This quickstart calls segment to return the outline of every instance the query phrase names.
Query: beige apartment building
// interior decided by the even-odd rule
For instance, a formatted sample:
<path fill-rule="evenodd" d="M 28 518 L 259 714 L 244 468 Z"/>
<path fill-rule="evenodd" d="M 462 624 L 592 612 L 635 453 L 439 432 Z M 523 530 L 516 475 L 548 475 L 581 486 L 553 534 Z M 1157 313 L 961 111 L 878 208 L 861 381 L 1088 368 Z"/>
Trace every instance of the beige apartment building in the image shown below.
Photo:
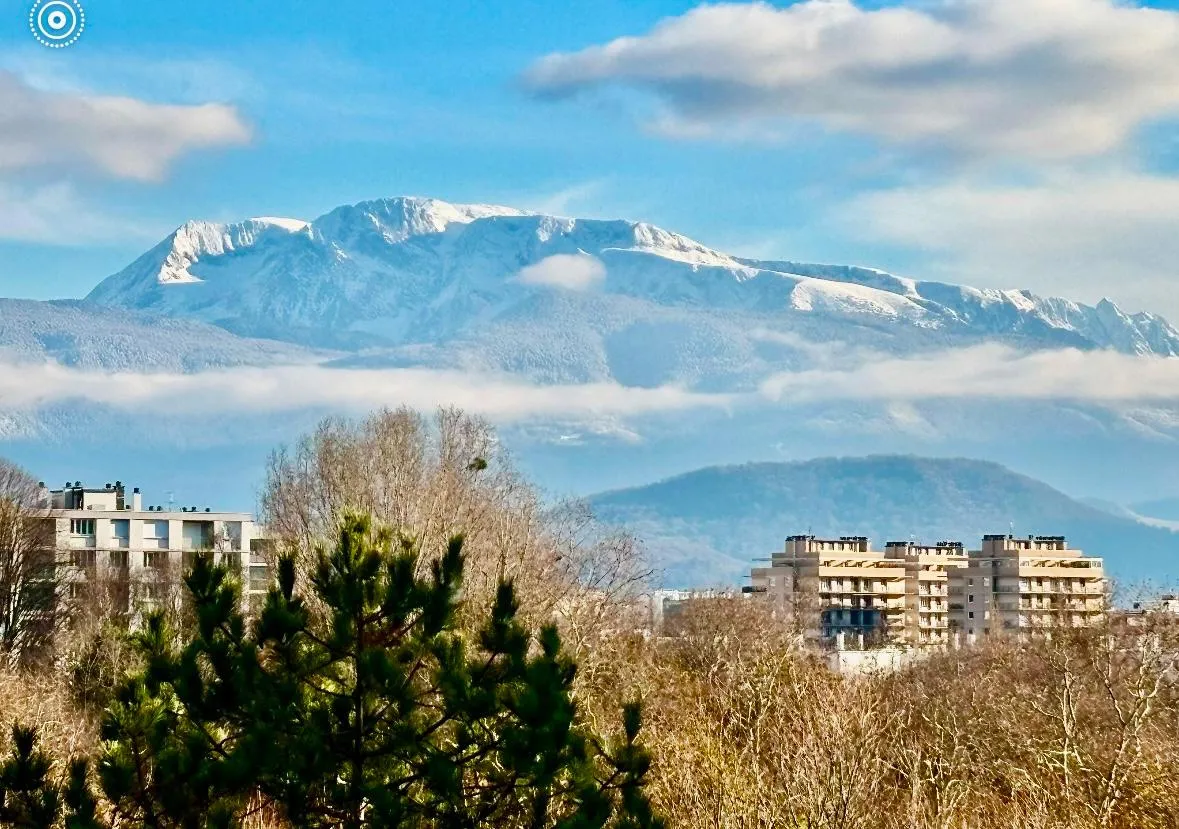
<path fill-rule="evenodd" d="M 971 553 L 968 567 L 961 572 L 954 587 L 952 624 L 968 643 L 981 637 L 1000 634 L 1023 634 L 1059 627 L 1073 627 L 1091 624 L 1102 617 L 1106 608 L 1106 583 L 1102 559 L 1086 556 L 1079 550 L 1070 548 L 1063 536 L 1033 536 L 1025 538 L 999 534 L 984 536 L 981 550 Z"/>
<path fill-rule="evenodd" d="M 873 550 L 867 537 L 854 536 L 826 539 L 799 535 L 788 538 L 783 552 L 773 554 L 769 566 L 752 569 L 750 592 L 764 595 L 779 617 L 796 625 L 809 640 L 842 648 L 862 648 L 885 644 L 937 648 L 969 643 L 988 635 L 1023 634 L 1062 625 L 1086 625 L 1101 617 L 1105 608 L 1105 583 L 1102 561 L 1068 547 L 1063 537 L 984 536 L 982 549 L 968 552 L 961 542 L 942 541 L 932 545 L 889 541 L 883 551 Z"/>
<path fill-rule="evenodd" d="M 113 603 L 112 612 L 134 612 L 150 606 L 176 585 L 197 551 L 212 551 L 218 562 L 227 564 L 241 575 L 245 604 L 265 594 L 269 586 L 269 569 L 259 528 L 251 514 L 182 507 L 145 506 L 138 487 L 129 494 L 121 482 L 90 489 L 77 482 L 53 491 L 41 484 L 40 502 L 53 526 L 56 547 L 69 566 L 70 594 L 76 599 L 100 584 L 103 588 L 102 601 Z"/>
<path fill-rule="evenodd" d="M 808 639 L 869 646 L 902 638 L 905 630 L 906 590 L 905 562 L 887 558 L 882 552 L 871 550 L 868 538 L 861 536 L 846 536 L 835 539 L 821 539 L 805 534 L 788 537 L 784 552 L 772 555 L 770 566 L 753 569 L 751 592 L 764 593 L 782 617 L 790 619 Z"/>
<path fill-rule="evenodd" d="M 884 555 L 886 559 L 904 562 L 905 569 L 905 624 L 902 640 L 904 644 L 922 646 L 946 646 L 952 644 L 953 628 L 951 617 L 951 591 L 957 576 L 968 565 L 968 553 L 960 541 L 941 541 L 933 545 L 922 545 L 911 542 L 886 542 Z"/>

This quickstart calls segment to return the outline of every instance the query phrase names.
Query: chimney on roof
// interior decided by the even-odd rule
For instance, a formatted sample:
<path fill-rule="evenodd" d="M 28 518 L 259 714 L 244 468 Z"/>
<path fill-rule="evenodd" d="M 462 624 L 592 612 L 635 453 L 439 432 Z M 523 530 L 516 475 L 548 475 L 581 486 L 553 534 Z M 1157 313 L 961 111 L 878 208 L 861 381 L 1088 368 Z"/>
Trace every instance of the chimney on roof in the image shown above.
<path fill-rule="evenodd" d="M 133 488 L 131 503 L 131 510 L 138 512 L 143 510 L 142 496 L 139 487 Z"/>

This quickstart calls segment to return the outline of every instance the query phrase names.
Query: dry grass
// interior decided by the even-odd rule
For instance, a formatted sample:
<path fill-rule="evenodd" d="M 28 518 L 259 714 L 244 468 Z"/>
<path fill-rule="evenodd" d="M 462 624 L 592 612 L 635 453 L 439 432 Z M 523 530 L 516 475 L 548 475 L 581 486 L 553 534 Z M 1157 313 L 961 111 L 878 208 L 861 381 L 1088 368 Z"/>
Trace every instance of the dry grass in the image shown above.
<path fill-rule="evenodd" d="M 71 758 L 91 754 L 96 744 L 98 735 L 97 723 L 94 718 L 79 708 L 72 699 L 67 682 L 60 675 L 49 672 L 16 672 L 0 670 L 0 718 L 5 730 L 4 743 L 13 724 L 36 725 L 40 728 L 40 746 L 62 764 Z"/>

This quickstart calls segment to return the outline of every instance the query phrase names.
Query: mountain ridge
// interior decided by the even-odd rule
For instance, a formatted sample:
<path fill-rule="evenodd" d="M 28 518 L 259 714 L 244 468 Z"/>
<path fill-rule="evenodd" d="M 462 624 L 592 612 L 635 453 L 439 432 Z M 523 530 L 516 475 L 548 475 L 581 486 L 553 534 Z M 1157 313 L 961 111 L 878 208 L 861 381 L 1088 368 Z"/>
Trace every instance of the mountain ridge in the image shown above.
<path fill-rule="evenodd" d="M 572 254 L 593 257 L 603 264 L 606 279 L 597 291 L 567 292 L 566 303 L 579 302 L 580 325 L 601 337 L 618 330 L 628 300 L 643 304 L 645 316 L 746 315 L 759 324 L 792 329 L 817 316 L 853 326 L 886 327 L 916 334 L 899 347 L 911 350 L 914 340 L 972 340 L 1014 337 L 1041 347 L 1111 348 L 1129 354 L 1179 355 L 1179 332 L 1160 316 L 1124 313 L 1108 299 L 1093 306 L 1019 290 L 998 290 L 911 279 L 868 268 L 736 257 L 645 222 L 559 217 L 490 205 L 455 205 L 433 199 L 400 197 L 340 206 L 309 222 L 270 218 L 227 224 L 189 222 L 123 270 L 100 282 L 84 300 L 90 304 L 193 318 L 245 335 L 283 338 L 303 346 L 324 345 L 306 332 L 328 328 L 361 336 L 365 346 L 393 347 L 478 338 L 480 328 L 502 324 L 516 331 L 522 314 L 551 288 L 523 285 L 516 278 L 521 269 Z M 527 324 L 543 328 L 545 320 L 533 317 Z"/>
<path fill-rule="evenodd" d="M 1062 534 L 1085 552 L 1107 558 L 1107 570 L 1130 581 L 1147 576 L 1172 581 L 1179 575 L 1179 534 L 1092 507 L 1030 476 L 1017 473 L 997 463 L 967 458 L 933 458 L 914 455 L 874 455 L 857 457 L 831 457 L 792 462 L 760 462 L 706 467 L 646 485 L 599 493 L 587 499 L 600 519 L 636 531 L 665 570 L 668 586 L 680 587 L 740 583 L 754 560 L 781 549 L 786 536 L 803 532 L 823 536 L 868 535 L 878 550 L 887 540 L 960 540 L 972 549 L 984 533 Z"/>

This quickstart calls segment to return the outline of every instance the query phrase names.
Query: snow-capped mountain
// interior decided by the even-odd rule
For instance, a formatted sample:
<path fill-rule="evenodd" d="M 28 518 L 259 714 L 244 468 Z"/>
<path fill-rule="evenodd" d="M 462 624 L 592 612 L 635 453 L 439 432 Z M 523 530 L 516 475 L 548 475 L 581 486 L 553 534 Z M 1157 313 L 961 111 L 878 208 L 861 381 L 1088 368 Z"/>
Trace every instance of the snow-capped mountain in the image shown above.
<path fill-rule="evenodd" d="M 486 205 L 454 205 L 430 199 L 394 198 L 338 208 L 313 221 L 267 218 L 232 224 L 188 223 L 123 270 L 100 283 L 86 299 L 88 305 L 182 317 L 216 325 L 240 335 L 363 352 L 365 361 L 504 369 L 548 381 L 580 381 L 608 378 L 635 385 L 677 382 L 711 385 L 742 384 L 768 368 L 799 365 L 807 359 L 791 337 L 901 353 L 995 339 L 1027 347 L 1103 348 L 1130 354 L 1179 355 L 1179 331 L 1151 314 L 1126 314 L 1106 300 L 1093 307 L 1018 290 L 1000 291 L 912 280 L 871 269 L 737 258 L 646 223 L 563 218 Z M 581 267 L 599 268 L 601 278 L 579 290 L 563 288 L 562 270 Z M 538 269 L 551 278 L 521 279 L 522 271 Z"/>
<path fill-rule="evenodd" d="M 487 205 L 455 205 L 428 199 L 396 198 L 340 207 L 314 220 L 265 217 L 229 224 L 190 221 L 78 301 L 46 303 L 0 299 L 0 454 L 75 480 L 88 462 L 104 476 L 111 456 L 159 475 L 158 453 L 166 453 L 170 488 L 208 481 L 205 497 L 247 509 L 267 452 L 332 413 L 357 414 L 378 405 L 457 403 L 496 419 L 529 474 L 559 493 L 580 493 L 639 484 L 703 465 L 881 452 L 966 455 L 998 461 L 1076 493 L 1128 501 L 1179 492 L 1179 396 L 1143 399 L 991 392 L 985 401 L 934 371 L 929 394 L 890 397 L 893 379 L 923 369 L 897 360 L 865 396 L 855 372 L 896 357 L 974 355 L 979 345 L 1003 344 L 1006 355 L 1045 357 L 1031 371 L 1052 371 L 1060 348 L 1121 352 L 1096 356 L 1115 372 L 1143 358 L 1179 356 L 1179 333 L 1160 316 L 1123 313 L 1108 299 L 1092 307 L 1064 299 L 910 279 L 867 268 L 741 258 L 645 223 L 564 218 Z M 854 375 L 834 396 L 774 393 L 774 378 L 804 379 L 812 390 L 844 372 Z M 972 376 L 1007 381 L 1001 361 Z M 1166 381 L 1170 364 L 1157 359 L 1148 366 Z M 1024 373 L 1020 392 L 1036 386 L 1036 374 Z"/>

